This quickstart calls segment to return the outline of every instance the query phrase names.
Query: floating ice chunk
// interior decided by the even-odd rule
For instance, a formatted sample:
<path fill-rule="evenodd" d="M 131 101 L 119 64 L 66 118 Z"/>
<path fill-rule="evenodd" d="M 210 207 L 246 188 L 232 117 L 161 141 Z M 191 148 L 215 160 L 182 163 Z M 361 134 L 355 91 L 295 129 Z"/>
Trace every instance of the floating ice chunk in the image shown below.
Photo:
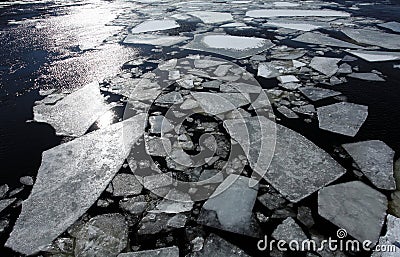
<path fill-rule="evenodd" d="M 392 22 L 387 22 L 382 24 L 378 24 L 378 26 L 388 29 L 389 29 L 395 32 L 399 32 L 400 34 L 400 24 L 399 22 L 391 21 Z"/>
<path fill-rule="evenodd" d="M 318 108 L 317 109 L 319 123 L 319 127 L 324 130 L 330 131 L 336 133 L 354 137 L 358 132 L 361 127 L 367 118 L 368 114 L 368 107 L 366 106 L 350 103 L 342 102 Z"/>
<path fill-rule="evenodd" d="M 205 112 L 214 115 L 223 113 L 234 110 L 239 107 L 250 104 L 250 98 L 248 94 L 236 93 L 220 93 L 198 92 L 192 92 L 191 94 Z"/>
<path fill-rule="evenodd" d="M 353 44 L 334 38 L 328 36 L 320 33 L 308 32 L 305 33 L 291 40 L 309 44 L 323 45 L 337 47 L 349 48 L 354 49 L 361 48 L 363 47 Z"/>
<path fill-rule="evenodd" d="M 280 82 L 282 83 L 286 83 L 299 82 L 299 80 L 293 75 L 286 75 L 284 76 L 279 76 L 277 77 Z"/>
<path fill-rule="evenodd" d="M 337 58 L 315 57 L 311 60 L 310 67 L 329 77 L 330 77 L 337 73 L 337 72 L 339 68 L 337 64 L 342 60 L 338 58 Z"/>
<path fill-rule="evenodd" d="M 219 26 L 222 28 L 227 28 L 240 27 L 244 27 L 248 26 L 244 23 L 237 22 L 233 23 L 230 23 Z"/>
<path fill-rule="evenodd" d="M 207 239 L 206 239 L 202 250 L 200 251 L 195 252 L 189 255 L 188 257 L 219 257 L 224 256 L 229 257 L 250 257 L 245 252 L 236 246 L 227 241 L 220 237 L 214 234 L 210 234 Z"/>
<path fill-rule="evenodd" d="M 150 127 L 151 125 L 150 132 L 153 133 L 167 133 L 173 130 L 174 128 L 174 127 L 168 119 L 163 116 L 150 116 L 149 119 Z"/>
<path fill-rule="evenodd" d="M 113 179 L 112 183 L 113 189 L 113 195 L 118 197 L 121 196 L 127 196 L 136 195 L 140 194 L 143 188 L 142 183 L 132 174 L 119 174 Z"/>
<path fill-rule="evenodd" d="M 308 239 L 304 232 L 301 228 L 295 221 L 293 218 L 289 217 L 289 218 L 285 219 L 281 224 L 277 226 L 272 235 L 275 239 L 280 240 L 287 242 L 295 241 L 300 243 Z"/>
<path fill-rule="evenodd" d="M 327 98 L 339 95 L 342 93 L 336 91 L 322 88 L 319 88 L 310 86 L 308 87 L 303 87 L 299 88 L 299 91 L 309 99 L 312 101 L 318 101 Z"/>
<path fill-rule="evenodd" d="M 154 20 L 146 21 L 138 25 L 134 28 L 131 31 L 132 34 L 136 34 L 146 32 L 158 31 L 172 29 L 181 27 L 177 24 L 175 20 L 170 20 L 166 19 L 164 20 Z"/>
<path fill-rule="evenodd" d="M 118 257 L 179 257 L 179 249 L 177 246 L 173 246 L 171 247 L 161 248 L 153 250 L 147 250 L 135 252 L 123 253 L 119 254 Z"/>
<path fill-rule="evenodd" d="M 246 15 L 247 16 L 255 18 L 259 18 L 282 17 L 350 17 L 350 14 L 345 12 L 339 11 L 321 9 L 323 10 L 311 10 L 289 9 L 264 9 L 262 10 L 252 10 L 247 12 Z"/>
<path fill-rule="evenodd" d="M 286 117 L 290 119 L 299 118 L 299 116 L 290 109 L 288 107 L 284 106 L 281 106 L 277 108 L 277 111 L 284 115 Z"/>
<path fill-rule="evenodd" d="M 374 73 L 352 73 L 346 76 L 362 80 L 371 81 L 376 81 L 381 82 L 386 81 L 378 75 Z"/>
<path fill-rule="evenodd" d="M 247 156 L 250 165 L 253 170 L 264 178 L 287 199 L 292 202 L 297 202 L 322 188 L 324 186 L 334 181 L 340 177 L 345 173 L 345 169 L 338 164 L 331 156 L 301 135 L 283 126 L 276 124 L 264 117 L 254 117 L 238 120 L 228 120 L 224 122 L 224 126 L 228 131 L 232 138 L 240 144 Z"/>
<path fill-rule="evenodd" d="M 115 256 L 121 252 L 128 245 L 128 225 L 124 217 L 120 214 L 113 213 L 115 214 L 106 214 L 97 216 L 93 218 L 78 231 L 76 241 L 74 252 L 74 256 Z"/>
<path fill-rule="evenodd" d="M 346 28 L 341 31 L 354 40 L 360 43 L 377 46 L 384 48 L 395 50 L 400 50 L 400 35 L 386 33 L 381 31 L 366 29 L 354 29 Z"/>
<path fill-rule="evenodd" d="M 100 92 L 98 83 L 91 83 L 76 91 L 68 95 L 63 99 L 58 101 L 56 104 L 52 105 L 41 104 L 33 107 L 34 116 L 34 120 L 38 122 L 44 122 L 49 124 L 54 127 L 58 135 L 74 136 L 78 137 L 83 135 L 96 120 L 103 114 L 108 111 L 110 107 L 105 102 L 103 97 Z"/>
<path fill-rule="evenodd" d="M 197 59 L 199 60 L 195 60 L 194 63 L 195 68 L 202 69 L 203 69 L 207 68 L 222 65 L 227 63 L 223 61 L 210 60 L 208 59 Z"/>
<path fill-rule="evenodd" d="M 306 64 L 302 62 L 296 60 L 292 60 L 293 67 L 296 68 L 300 68 L 306 66 Z"/>
<path fill-rule="evenodd" d="M 256 75 L 266 78 L 273 78 L 277 77 L 281 75 L 281 73 L 277 68 L 276 70 L 275 66 L 269 63 L 260 63 L 258 67 L 258 74 Z"/>
<path fill-rule="evenodd" d="M 359 181 L 353 181 L 355 182 L 350 182 L 326 187 L 320 190 L 318 196 L 318 213 L 323 217 L 337 226 L 346 230 L 348 234 L 355 238 L 361 242 L 368 240 L 374 245 L 377 243 L 386 214 L 387 204 L 387 200 L 386 196 Z"/>
<path fill-rule="evenodd" d="M 319 23 L 313 22 L 289 21 L 291 20 L 283 21 L 277 21 L 273 20 L 267 22 L 267 25 L 270 25 L 278 27 L 296 30 L 305 31 L 310 31 L 318 29 L 324 27 L 329 27 L 329 24 Z"/>
<path fill-rule="evenodd" d="M 201 11 L 197 11 L 195 12 L 191 12 L 187 14 L 189 14 L 196 17 L 200 19 L 205 23 L 208 24 L 219 23 L 231 21 L 234 19 L 230 13 L 222 12 L 217 12 Z"/>
<path fill-rule="evenodd" d="M 214 193 L 204 204 L 201 212 L 197 221 L 199 223 L 208 226 L 218 228 L 223 230 L 250 236 L 257 237 L 259 233 L 258 226 L 253 216 L 252 210 L 256 200 L 258 189 L 258 185 L 254 187 L 249 187 L 250 178 L 231 174 L 227 177 L 218 187 Z M 232 210 L 236 210 L 233 213 Z"/>
<path fill-rule="evenodd" d="M 347 144 L 343 145 L 344 149 L 349 153 L 361 170 L 366 177 L 378 188 L 388 190 L 392 190 L 396 189 L 396 185 L 395 180 L 393 174 L 393 161 L 395 152 L 388 146 L 384 142 L 377 140 L 371 140 L 362 142 Z"/>
<path fill-rule="evenodd" d="M 5 245 L 25 255 L 31 255 L 42 250 L 69 227 L 93 205 L 123 164 L 133 145 L 143 133 L 146 115 L 141 114 L 127 120 L 93 132 L 69 142 L 43 152 L 42 162 L 31 195 L 22 204 L 22 211 Z"/>
<path fill-rule="evenodd" d="M 398 245 L 396 246 L 396 242 L 399 243 L 400 227 L 400 218 L 398 218 L 389 214 L 388 213 L 386 225 L 387 225 L 387 230 L 385 235 L 380 237 L 379 241 L 379 245 L 382 246 L 391 246 L 397 247 L 395 252 L 381 252 L 377 251 L 372 253 L 371 257 L 397 257 L 400 250 Z"/>
<path fill-rule="evenodd" d="M 201 34 L 195 35 L 194 40 L 190 43 L 184 46 L 183 48 L 195 50 L 204 51 L 215 53 L 228 56 L 234 58 L 243 58 L 248 57 L 261 52 L 275 45 L 270 40 L 259 38 L 253 37 L 249 37 L 233 36 L 222 34 Z"/>
<path fill-rule="evenodd" d="M 188 37 L 176 36 L 166 36 L 162 35 L 146 34 L 142 35 L 132 34 L 128 34 L 128 36 L 124 39 L 123 43 L 128 44 L 142 44 L 149 45 L 164 46 L 166 47 L 178 44 L 189 39 Z"/>
<path fill-rule="evenodd" d="M 188 194 L 177 191 L 174 189 L 170 191 L 169 192 L 163 200 L 159 203 L 157 205 L 155 209 L 148 211 L 151 213 L 174 213 L 187 212 L 192 210 L 194 202 L 193 202 Z M 170 199 L 175 199 L 173 200 L 168 200 Z"/>
<path fill-rule="evenodd" d="M 349 53 L 365 60 L 369 62 L 373 62 L 390 61 L 395 61 L 400 60 L 400 53 L 398 52 L 393 52 L 373 51 L 353 50 L 349 50 L 351 51 L 346 51 Z"/>

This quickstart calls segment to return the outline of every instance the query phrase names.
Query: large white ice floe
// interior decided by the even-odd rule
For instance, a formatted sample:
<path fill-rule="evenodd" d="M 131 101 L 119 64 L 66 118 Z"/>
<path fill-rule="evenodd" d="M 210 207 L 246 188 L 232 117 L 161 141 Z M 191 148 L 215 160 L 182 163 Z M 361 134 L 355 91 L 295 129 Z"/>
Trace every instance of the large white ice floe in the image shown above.
<path fill-rule="evenodd" d="M 234 19 L 230 13 L 220 12 L 200 11 L 195 11 L 197 12 L 193 12 L 187 13 L 198 18 L 202 20 L 204 24 L 205 23 L 208 24 L 219 23 L 231 21 Z"/>
<path fill-rule="evenodd" d="M 33 107 L 34 121 L 47 123 L 54 127 L 58 135 L 74 136 L 77 137 L 84 135 L 91 125 L 103 114 L 109 110 L 110 106 L 106 104 L 104 99 L 100 92 L 98 83 L 94 82 L 89 84 L 78 90 L 73 92 L 65 97 L 61 100 L 57 101 L 54 105 L 40 104 Z"/>
<path fill-rule="evenodd" d="M 250 165 L 254 171 L 265 179 L 286 198 L 292 202 L 297 202 L 303 199 L 339 178 L 345 173 L 345 169 L 340 165 L 327 153 L 318 147 L 313 143 L 301 135 L 285 127 L 275 123 L 264 117 L 253 117 L 240 120 L 228 120 L 224 122 L 224 125 L 233 139 L 240 144 L 246 154 L 249 161 Z"/>
<path fill-rule="evenodd" d="M 156 31 L 167 30 L 171 29 L 178 28 L 180 27 L 178 23 L 174 20 L 164 19 L 166 20 L 154 20 L 146 21 L 138 25 L 131 30 L 132 35 L 133 34 Z"/>
<path fill-rule="evenodd" d="M 323 217 L 339 227 L 346 230 L 348 234 L 361 242 L 368 240 L 374 245 L 377 243 L 386 214 L 387 204 L 387 200 L 386 196 L 372 188 L 359 181 L 354 181 L 347 183 L 329 186 L 319 191 L 318 198 L 318 213 Z"/>
<path fill-rule="evenodd" d="M 5 245 L 18 252 L 28 255 L 34 254 L 48 247 L 52 242 L 56 238 L 69 227 L 92 206 L 122 166 L 133 145 L 143 133 L 146 115 L 141 114 L 124 121 L 96 131 L 51 149 L 44 152 L 41 165 L 37 175 L 36 182 L 28 199 L 23 202 L 21 213 Z"/>
<path fill-rule="evenodd" d="M 234 36 L 222 34 L 203 34 L 199 35 L 195 35 L 194 40 L 182 48 L 210 52 L 228 56 L 234 58 L 244 58 L 261 52 L 275 45 L 269 40 L 261 38 L 251 37 Z"/>
<path fill-rule="evenodd" d="M 350 15 L 349 13 L 341 11 L 329 10 L 324 9 L 320 10 L 314 10 L 292 9 L 263 9 L 261 10 L 252 10 L 247 12 L 246 15 L 247 16 L 255 18 L 260 18 L 283 17 L 349 17 Z"/>
<path fill-rule="evenodd" d="M 141 35 L 133 34 L 128 34 L 126 38 L 124 39 L 123 43 L 128 44 L 140 44 L 149 45 L 164 46 L 166 47 L 174 45 L 180 43 L 189 39 L 188 37 L 176 36 L 170 36 L 151 34 L 139 34 Z"/>
<path fill-rule="evenodd" d="M 267 22 L 267 25 L 290 29 L 304 31 L 310 31 L 325 27 L 329 27 L 329 23 L 315 22 L 306 21 L 286 20 L 272 20 Z"/>
<path fill-rule="evenodd" d="M 361 127 L 366 120 L 368 115 L 368 108 L 369 107 L 352 103 L 341 102 L 327 106 L 317 108 L 317 111 L 319 123 L 319 127 L 324 130 L 330 131 L 336 133 L 354 137 L 358 132 Z"/>
<path fill-rule="evenodd" d="M 356 29 L 346 28 L 341 31 L 354 40 L 360 43 L 377 46 L 384 48 L 395 50 L 400 50 L 400 35 L 387 33 L 380 31 L 368 29 Z"/>
<path fill-rule="evenodd" d="M 346 144 L 343 145 L 344 149 L 349 153 L 361 170 L 370 181 L 378 188 L 386 190 L 396 190 L 396 184 L 395 179 L 393 173 L 393 161 L 395 152 L 388 146 L 384 142 L 377 140 L 368 141 Z"/>
<path fill-rule="evenodd" d="M 376 51 L 356 50 L 348 50 L 347 52 L 360 58 L 366 60 L 364 61 L 373 62 L 392 61 L 396 61 L 400 60 L 400 52 L 392 52 Z"/>

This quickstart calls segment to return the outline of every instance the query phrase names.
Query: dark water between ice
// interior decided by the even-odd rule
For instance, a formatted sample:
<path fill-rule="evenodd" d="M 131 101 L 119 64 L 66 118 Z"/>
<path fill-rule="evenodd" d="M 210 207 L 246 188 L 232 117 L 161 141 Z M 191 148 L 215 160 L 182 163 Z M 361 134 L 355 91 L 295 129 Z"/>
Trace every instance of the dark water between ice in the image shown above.
<path fill-rule="evenodd" d="M 0 9 L 0 184 L 8 183 L 11 187 L 19 187 L 19 177 L 26 175 L 35 176 L 40 165 L 42 152 L 59 144 L 62 138 L 55 135 L 54 129 L 46 124 L 27 122 L 33 118 L 32 109 L 34 102 L 43 98 L 39 94 L 39 89 L 54 88 L 73 89 L 94 80 L 102 81 L 106 77 L 116 73 L 125 62 L 141 55 L 146 55 L 145 48 L 139 49 L 123 46 L 117 43 L 107 44 L 97 50 L 85 51 L 79 49 L 89 42 L 93 44 L 117 32 L 118 28 L 110 27 L 99 31 L 98 24 L 113 20 L 118 13 L 118 5 L 110 1 L 88 1 L 71 3 L 63 6 L 50 3 L 17 5 Z M 387 82 L 368 82 L 349 79 L 349 83 L 334 87 L 341 92 L 352 102 L 369 106 L 369 116 L 356 138 L 349 138 L 320 130 L 317 123 L 307 124 L 300 120 L 296 121 L 282 119 L 281 123 L 299 132 L 329 152 L 333 152 L 333 147 L 343 143 L 371 139 L 382 140 L 395 150 L 398 158 L 400 147 L 400 69 L 394 69 L 391 62 L 372 64 L 362 61 L 357 61 L 360 71 L 368 71 L 377 69 L 387 76 Z M 367 16 L 389 21 L 400 21 L 400 1 L 380 1 L 376 4 L 370 5 L 371 1 L 346 1 L 339 0 L 335 1 L 350 7 L 354 3 L 366 2 L 357 10 L 347 10 L 358 16 Z M 268 88 L 269 81 L 259 80 L 263 87 Z M 24 22 L 25 19 L 39 19 L 41 22 Z M 9 24 L 9 20 L 16 20 L 15 24 Z"/>

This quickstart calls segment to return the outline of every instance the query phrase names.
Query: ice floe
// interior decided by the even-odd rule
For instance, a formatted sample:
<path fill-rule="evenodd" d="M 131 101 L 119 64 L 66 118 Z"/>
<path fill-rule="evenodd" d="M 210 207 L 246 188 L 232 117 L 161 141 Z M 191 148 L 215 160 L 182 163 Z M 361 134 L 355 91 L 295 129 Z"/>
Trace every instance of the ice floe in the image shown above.
<path fill-rule="evenodd" d="M 171 29 L 178 28 L 180 27 L 178 23 L 174 20 L 170 20 L 166 19 L 164 20 L 154 20 L 146 21 L 138 25 L 131 30 L 131 33 L 134 34 L 146 32 L 158 31 L 163 30 L 167 30 Z"/>
<path fill-rule="evenodd" d="M 29 255 L 36 253 L 44 249 L 88 210 L 104 190 L 121 167 L 129 153 L 130 149 L 143 132 L 145 115 L 138 115 L 127 120 L 96 131 L 46 151 L 43 154 L 41 166 L 30 196 L 22 205 L 22 211 L 6 244 L 9 247 L 21 253 Z"/>
<path fill-rule="evenodd" d="M 371 81 L 373 81 L 382 82 L 386 80 L 384 79 L 377 74 L 375 73 L 369 72 L 371 73 L 353 73 L 346 75 L 349 77 L 362 80 Z"/>
<path fill-rule="evenodd" d="M 246 16 L 257 18 L 261 18 L 282 17 L 349 17 L 350 15 L 349 13 L 341 11 L 329 10 L 325 9 L 319 10 L 313 10 L 293 9 L 266 9 L 262 10 L 253 10 L 246 12 Z"/>
<path fill-rule="evenodd" d="M 394 52 L 374 51 L 354 50 L 349 50 L 351 51 L 346 51 L 349 53 L 365 60 L 369 62 L 373 62 L 390 61 L 395 61 L 400 60 L 400 53 L 398 52 Z"/>
<path fill-rule="evenodd" d="M 386 219 L 387 223 L 386 221 L 387 230 L 384 236 L 379 237 L 379 245 L 382 246 L 392 246 L 396 247 L 396 251 L 393 252 L 389 251 L 388 252 L 382 251 L 384 252 L 377 251 L 372 253 L 371 257 L 394 257 L 398 256 L 399 249 L 400 249 L 398 245 L 399 241 L 400 229 L 400 218 L 398 218 L 394 216 L 389 214 Z"/>
<path fill-rule="evenodd" d="M 317 109 L 319 124 L 319 126 L 321 129 L 345 135 L 354 137 L 358 132 L 361 127 L 366 120 L 368 115 L 368 108 L 369 107 L 352 103 L 342 102 L 318 108 Z"/>
<path fill-rule="evenodd" d="M 337 64 L 342 60 L 338 58 L 337 58 L 315 57 L 311 60 L 310 67 L 316 70 L 329 77 L 330 77 L 337 73 L 339 69 L 338 65 Z"/>
<path fill-rule="evenodd" d="M 293 39 L 292 40 L 304 43 L 311 44 L 321 45 L 337 47 L 345 48 L 349 48 L 354 49 L 361 48 L 363 47 L 350 43 L 334 38 L 328 36 L 320 33 L 308 32 L 305 33 Z"/>
<path fill-rule="evenodd" d="M 248 37 L 234 36 L 222 34 L 197 34 L 192 42 L 187 45 L 183 46 L 183 48 L 203 51 L 215 53 L 228 56 L 234 58 L 244 58 L 261 52 L 275 45 L 269 40 L 260 38 L 252 37 Z"/>
<path fill-rule="evenodd" d="M 223 12 L 219 12 L 201 11 L 197 11 L 195 12 L 191 12 L 187 14 L 189 14 L 196 17 L 200 19 L 205 23 L 208 24 L 219 23 L 231 21 L 234 19 L 230 13 Z"/>
<path fill-rule="evenodd" d="M 377 46 L 384 48 L 395 50 L 400 50 L 400 35 L 387 33 L 380 31 L 368 29 L 359 29 L 343 28 L 342 32 L 354 40 L 360 43 Z"/>
<path fill-rule="evenodd" d="M 164 46 L 168 47 L 185 41 L 189 39 L 188 37 L 176 36 L 170 36 L 151 34 L 138 35 L 136 34 L 128 34 L 124 40 L 123 43 L 128 44 L 142 44 L 149 45 Z"/>
<path fill-rule="evenodd" d="M 255 117 L 242 120 L 229 120 L 224 122 L 224 126 L 226 127 L 233 139 L 237 141 L 242 147 L 247 155 L 251 167 L 266 180 L 287 199 L 293 202 L 298 202 L 328 184 L 336 180 L 345 173 L 344 168 L 339 165 L 332 157 L 303 136 L 283 126 L 276 124 L 264 117 Z M 246 135 L 247 130 L 251 131 L 249 140 Z M 276 127 L 276 140 L 274 137 L 275 125 Z"/>
<path fill-rule="evenodd" d="M 355 182 L 350 182 L 326 187 L 319 191 L 318 198 L 318 213 L 323 217 L 339 227 L 344 229 L 353 237 L 362 242 L 367 240 L 371 241 L 374 246 L 377 243 L 379 238 L 386 214 L 387 202 L 386 196 L 372 188 L 359 181 L 353 181 Z"/>
<path fill-rule="evenodd" d="M 391 21 L 392 22 L 381 23 L 383 24 L 378 24 L 378 26 L 388 29 L 392 30 L 392 31 L 400 33 L 400 24 L 399 22 Z"/>
<path fill-rule="evenodd" d="M 310 86 L 308 87 L 301 87 L 300 86 L 299 91 L 309 99 L 312 101 L 318 101 L 327 98 L 336 96 L 341 94 L 342 93 L 333 90 L 315 87 Z"/>
<path fill-rule="evenodd" d="M 384 142 L 377 140 L 371 140 L 362 142 L 346 144 L 343 145 L 344 149 L 349 153 L 366 177 L 378 188 L 386 190 L 396 190 L 396 183 L 393 174 L 393 161 L 395 152 L 388 146 Z"/>
<path fill-rule="evenodd" d="M 49 124 L 55 128 L 57 134 L 62 135 L 79 137 L 86 133 L 89 128 L 99 117 L 110 109 L 100 92 L 98 83 L 94 82 L 89 84 L 78 90 L 73 92 L 65 97 L 61 100 L 57 101 L 54 105 L 41 104 L 33 106 L 34 120 L 38 122 L 44 122 Z"/>

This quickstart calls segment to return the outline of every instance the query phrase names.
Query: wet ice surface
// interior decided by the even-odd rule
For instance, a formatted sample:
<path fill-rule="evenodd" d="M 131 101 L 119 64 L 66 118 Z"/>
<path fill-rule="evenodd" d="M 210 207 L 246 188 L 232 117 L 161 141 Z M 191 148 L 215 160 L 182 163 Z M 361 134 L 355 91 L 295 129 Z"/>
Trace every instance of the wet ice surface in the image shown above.
<path fill-rule="evenodd" d="M 374 105 L 382 92 L 398 101 L 396 88 L 389 86 L 398 81 L 399 41 L 398 23 L 352 14 L 360 5 L 351 6 L 317 1 L 194 1 L 190 2 L 137 0 L 133 2 L 118 1 L 90 6 L 82 5 L 82 13 L 69 17 L 68 23 L 80 28 L 75 42 L 60 26 L 62 17 L 6 21 L 8 25 L 39 29 L 53 27 L 65 37 L 48 36 L 56 42 L 55 48 L 63 57 L 47 65 L 37 84 L 41 96 L 32 108 L 34 124 L 49 124 L 62 139 L 61 145 L 45 150 L 37 175 L 17 177 L 20 187 L 0 185 L 0 231 L 14 255 L 38 253 L 45 256 L 261 256 L 283 256 L 275 249 L 270 253 L 254 251 L 257 245 L 248 236 L 257 239 L 265 234 L 284 240 L 313 238 L 320 241 L 335 233 L 338 228 L 345 228 L 351 238 L 392 243 L 397 240 L 398 222 L 394 215 L 400 214 L 399 172 L 393 160 L 399 147 L 395 141 L 371 130 L 371 122 L 382 123 Z M 91 76 L 71 86 L 58 88 L 59 80 L 50 78 L 55 74 L 71 74 L 76 62 L 86 63 Z M 320 256 L 362 256 L 369 253 L 331 252 L 325 250 Z M 111 110 L 125 108 L 129 121 Z M 381 118 L 396 117 L 396 112 L 387 111 Z M 135 119 L 132 131 L 121 128 Z M 310 251 L 295 256 L 315 256 Z M 176 186 L 182 182 L 188 183 L 185 189 Z M 120 137 L 129 137 L 121 147 Z M 58 40 L 67 41 L 66 50 Z M 131 52 L 141 54 L 133 58 Z M 199 193 L 208 196 L 199 199 Z M 31 195 L 27 194 L 33 184 Z"/>

